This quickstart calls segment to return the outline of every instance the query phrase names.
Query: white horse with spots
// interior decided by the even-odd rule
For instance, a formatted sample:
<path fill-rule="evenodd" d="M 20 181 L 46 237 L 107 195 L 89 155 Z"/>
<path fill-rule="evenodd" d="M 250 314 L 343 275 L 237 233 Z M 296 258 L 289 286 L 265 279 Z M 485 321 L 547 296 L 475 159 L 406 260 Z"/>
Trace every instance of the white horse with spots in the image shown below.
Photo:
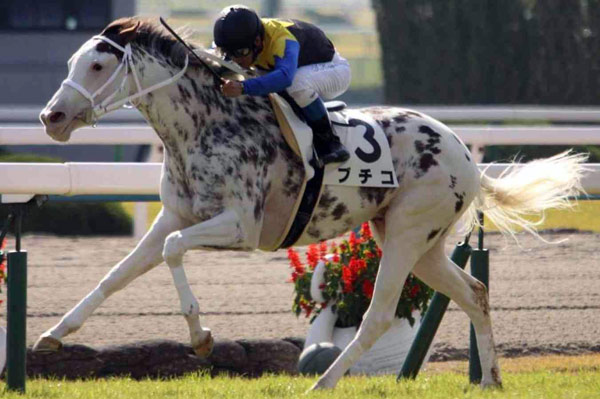
<path fill-rule="evenodd" d="M 164 142 L 165 155 L 159 191 L 163 207 L 152 226 L 134 250 L 108 273 L 96 288 L 35 342 L 35 350 L 59 350 L 63 337 L 77 330 L 106 298 L 164 260 L 171 271 L 191 337 L 191 344 L 199 356 L 208 356 L 214 344 L 209 330 L 200 326 L 199 305 L 187 281 L 181 257 L 190 249 L 272 249 L 283 235 L 304 176 L 302 165 L 282 138 L 268 98 L 243 96 L 233 99 L 223 97 L 207 67 L 190 62 L 183 47 L 154 23 L 131 18 L 114 21 L 102 33 L 86 42 L 69 61 L 69 75 L 40 115 L 48 135 L 59 141 L 68 141 L 73 130 L 93 123 L 98 116 L 131 101 Z M 458 268 L 444 253 L 444 242 L 450 228 L 463 216 L 467 227 L 476 224 L 476 210 L 481 210 L 505 232 L 512 233 L 511 226 L 533 227 L 521 216 L 566 204 L 567 197 L 577 192 L 584 157 L 566 154 L 533 162 L 496 180 L 481 174 L 464 144 L 443 124 L 418 112 L 379 107 L 361 110 L 381 126 L 391 147 L 392 160 L 399 182 L 398 188 L 362 188 L 326 185 L 312 219 L 297 246 L 333 238 L 368 220 L 384 252 L 371 305 L 355 338 L 317 383 L 314 388 L 331 388 L 391 324 L 404 281 L 411 271 L 434 289 L 450 297 L 467 313 L 475 327 L 483 374 L 483 386 L 502 384 L 494 347 L 487 295 L 484 285 Z"/>

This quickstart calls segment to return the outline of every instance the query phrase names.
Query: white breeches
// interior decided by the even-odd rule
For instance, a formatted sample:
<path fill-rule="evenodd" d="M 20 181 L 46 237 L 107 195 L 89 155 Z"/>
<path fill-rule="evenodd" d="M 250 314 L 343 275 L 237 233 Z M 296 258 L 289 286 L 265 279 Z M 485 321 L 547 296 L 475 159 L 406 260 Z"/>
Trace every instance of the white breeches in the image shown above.
<path fill-rule="evenodd" d="M 323 99 L 330 100 L 340 95 L 348 89 L 351 81 L 351 72 L 349 62 L 336 52 L 332 60 L 328 62 L 308 65 L 298 68 L 291 86 L 287 88 L 287 92 L 293 97 L 300 107 L 305 107 L 311 103 L 319 96 Z"/>

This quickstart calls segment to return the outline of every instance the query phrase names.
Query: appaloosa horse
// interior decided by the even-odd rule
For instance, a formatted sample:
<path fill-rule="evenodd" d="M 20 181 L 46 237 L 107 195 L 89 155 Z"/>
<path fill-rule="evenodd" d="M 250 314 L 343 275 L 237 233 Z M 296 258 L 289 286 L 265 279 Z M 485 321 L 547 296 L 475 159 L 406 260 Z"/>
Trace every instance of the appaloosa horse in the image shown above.
<path fill-rule="evenodd" d="M 281 239 L 304 177 L 302 164 L 282 138 L 268 98 L 247 96 L 231 99 L 223 96 L 206 66 L 191 61 L 182 46 L 155 23 L 134 18 L 115 20 L 102 33 L 86 42 L 69 61 L 68 77 L 40 115 L 48 135 L 59 141 L 67 141 L 74 129 L 93 123 L 96 117 L 130 100 L 162 139 L 165 154 L 159 192 L 163 207 L 152 226 L 134 250 L 107 274 L 100 284 L 36 342 L 35 350 L 59 350 L 63 337 L 77 330 L 107 297 L 165 260 L 171 271 L 196 354 L 208 356 L 214 343 L 209 330 L 200 326 L 198 302 L 191 291 L 182 264 L 183 253 L 191 249 L 269 249 Z M 511 225 L 532 226 L 520 216 L 564 204 L 567 197 L 577 191 L 583 156 L 564 154 L 517 169 L 497 180 L 481 174 L 465 146 L 447 126 L 418 112 L 395 108 L 374 107 L 361 110 L 376 120 L 386 134 L 399 184 L 398 188 L 362 188 L 326 185 L 313 217 L 297 246 L 335 237 L 368 220 L 384 252 L 372 302 L 357 336 L 313 388 L 333 388 L 346 371 L 390 325 L 406 277 L 411 270 L 432 288 L 450 297 L 467 313 L 475 327 L 483 375 L 482 386 L 502 384 L 493 342 L 486 287 L 453 264 L 444 253 L 444 242 L 448 231 L 464 213 L 465 226 L 476 224 L 476 210 L 482 209 L 504 231 L 512 234 Z"/>

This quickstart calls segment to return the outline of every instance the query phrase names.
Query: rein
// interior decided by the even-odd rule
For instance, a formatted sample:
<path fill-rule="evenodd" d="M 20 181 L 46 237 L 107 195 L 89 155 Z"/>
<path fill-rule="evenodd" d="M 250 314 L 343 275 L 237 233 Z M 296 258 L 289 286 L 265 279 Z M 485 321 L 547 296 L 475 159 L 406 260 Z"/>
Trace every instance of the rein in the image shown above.
<path fill-rule="evenodd" d="M 162 17 L 159 17 L 160 22 L 194 57 L 198 61 L 208 69 L 219 83 L 220 84 L 224 83 L 225 79 L 220 76 L 218 72 L 214 70 L 212 66 L 199 57 L 197 53 L 199 53 L 222 66 L 246 78 L 250 77 L 246 71 L 234 62 L 227 61 L 208 52 L 200 49 L 193 49 L 171 28 Z"/>
<path fill-rule="evenodd" d="M 218 85 L 222 84 L 225 80 L 207 63 L 198 56 L 193 50 L 166 22 L 162 17 L 158 17 L 161 23 L 175 38 L 179 42 L 194 56 L 194 58 L 207 68 L 211 73 L 216 80 L 215 84 Z"/>
<path fill-rule="evenodd" d="M 102 36 L 94 36 L 93 39 L 104 41 L 124 53 L 120 64 L 107 81 L 97 90 L 92 94 L 78 83 L 68 78 L 63 81 L 62 84 L 71 87 L 80 93 L 91 103 L 92 109 L 90 122 L 94 125 L 98 118 L 109 112 L 119 108 L 136 99 L 158 89 L 173 83 L 182 77 L 188 68 L 189 58 L 186 54 L 185 64 L 181 71 L 170 78 L 144 89 L 142 88 L 135 68 L 134 68 L 131 44 L 129 43 L 123 47 L 109 38 Z M 124 69 L 124 76 L 119 88 L 106 98 L 99 104 L 95 104 L 95 98 L 105 91 L 105 90 L 118 76 L 122 69 Z M 136 85 L 137 92 L 122 99 L 111 103 L 114 97 L 124 88 L 128 78 L 129 70 L 132 74 Z"/>

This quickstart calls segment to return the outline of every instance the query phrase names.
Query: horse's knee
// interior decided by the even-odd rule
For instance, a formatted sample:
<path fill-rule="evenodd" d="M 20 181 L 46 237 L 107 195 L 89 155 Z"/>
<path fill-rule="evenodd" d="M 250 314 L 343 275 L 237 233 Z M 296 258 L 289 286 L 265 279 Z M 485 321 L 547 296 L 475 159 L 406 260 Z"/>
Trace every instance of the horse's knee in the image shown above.
<path fill-rule="evenodd" d="M 162 255 L 164 260 L 169 266 L 181 264 L 183 256 L 185 252 L 182 241 L 182 237 L 181 232 L 177 231 L 168 235 L 164 243 Z"/>

